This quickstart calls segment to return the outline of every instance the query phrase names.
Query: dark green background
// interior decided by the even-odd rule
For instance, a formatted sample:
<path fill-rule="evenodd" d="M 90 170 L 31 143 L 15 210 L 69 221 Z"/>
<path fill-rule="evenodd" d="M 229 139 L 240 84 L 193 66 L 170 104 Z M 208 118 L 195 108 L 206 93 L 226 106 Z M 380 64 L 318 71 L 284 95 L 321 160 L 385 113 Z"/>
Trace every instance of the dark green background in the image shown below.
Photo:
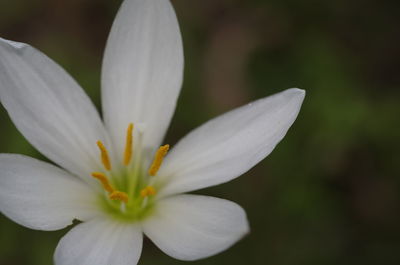
<path fill-rule="evenodd" d="M 214 257 L 192 263 L 196 264 L 345 265 L 383 265 L 400 264 L 400 213 L 399 209 L 400 143 L 400 74 L 400 2 L 387 0 L 356 1 L 352 0 L 327 1 L 315 0 L 174 0 L 184 39 L 186 63 L 184 84 L 176 114 L 165 142 L 173 145 L 179 138 L 208 119 L 245 103 L 291 87 L 300 87 L 308 92 L 299 117 L 283 141 L 269 157 L 248 173 L 234 181 L 201 192 L 236 201 L 246 209 L 251 225 L 252 233 L 227 251 Z M 0 37 L 31 43 L 62 65 L 77 79 L 98 106 L 99 100 L 99 79 L 102 54 L 109 29 L 119 5 L 120 0 L 0 0 Z M 0 216 L 0 265 L 52 265 L 52 255 L 59 239 L 67 230 L 56 232 L 30 231 Z M 22 153 L 42 158 L 15 129 L 5 111 L 0 109 L 0 152 Z M 167 257 L 146 239 L 140 264 L 187 264 Z"/>

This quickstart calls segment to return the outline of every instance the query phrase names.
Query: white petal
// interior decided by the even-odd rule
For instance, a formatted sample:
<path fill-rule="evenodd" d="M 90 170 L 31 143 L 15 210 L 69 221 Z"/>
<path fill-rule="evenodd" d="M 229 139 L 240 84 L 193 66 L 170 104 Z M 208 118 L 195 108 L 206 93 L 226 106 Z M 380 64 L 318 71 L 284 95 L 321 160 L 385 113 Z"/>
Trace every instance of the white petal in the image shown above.
<path fill-rule="evenodd" d="M 282 92 L 266 98 L 261 99 L 227 113 L 208 122 L 192 132 L 182 139 L 168 155 L 159 173 L 160 180 L 165 186 L 160 193 L 160 196 L 191 191 L 226 182 L 235 178 L 246 172 L 269 154 L 282 139 L 296 118 L 305 95 L 305 91 L 298 89 L 289 89 Z"/>
<path fill-rule="evenodd" d="M 161 200 L 157 203 L 155 211 L 149 219 L 145 220 L 142 226 L 146 235 L 163 251 L 172 257 L 182 260 L 195 260 L 208 257 L 214 255 L 227 249 L 248 233 L 249 229 L 247 218 L 245 213 L 241 207 L 234 203 L 226 200 L 206 196 L 190 195 L 179 195 Z"/>
<path fill-rule="evenodd" d="M 110 132 L 119 155 L 123 155 L 125 133 L 129 123 L 133 122 L 144 131 L 143 140 L 143 148 L 152 150 L 160 145 L 174 111 L 178 95 L 181 87 L 183 71 L 183 50 L 179 27 L 176 16 L 169 0 L 124 0 L 112 28 L 108 41 L 103 63 L 102 76 L 102 93 L 103 111 L 106 125 Z"/>
<path fill-rule="evenodd" d="M 62 238 L 57 247 L 54 258 L 56 265 L 136 265 L 139 259 L 142 249 L 142 245 L 143 237 L 141 229 L 137 226 L 131 224 L 119 222 L 103 218 L 93 220 L 79 225 L 75 227 Z"/>
<path fill-rule="evenodd" d="M 41 230 L 55 230 L 63 228 L 71 224 L 74 219 L 82 220 L 87 220 L 99 214 L 97 206 L 97 195 L 91 190 L 87 184 L 64 171 L 50 164 L 31 158 L 19 155 L 4 154 L 0 154 L 0 211 L 5 215 L 14 221 L 29 228 Z"/>
<path fill-rule="evenodd" d="M 78 176 L 90 178 L 90 173 L 98 169 L 100 162 L 96 144 L 97 140 L 105 140 L 106 134 L 104 127 L 96 110 L 90 100 L 76 82 L 61 68 L 57 64 L 40 52 L 26 44 L 8 41 L 0 38 L 0 99 L 16 126 L 29 141 L 34 146 L 47 157 Z"/>

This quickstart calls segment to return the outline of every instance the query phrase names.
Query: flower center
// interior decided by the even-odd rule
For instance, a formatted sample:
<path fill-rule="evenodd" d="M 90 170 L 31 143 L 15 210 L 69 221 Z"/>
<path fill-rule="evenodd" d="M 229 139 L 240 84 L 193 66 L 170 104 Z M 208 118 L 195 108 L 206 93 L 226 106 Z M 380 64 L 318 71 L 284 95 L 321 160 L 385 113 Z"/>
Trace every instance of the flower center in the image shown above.
<path fill-rule="evenodd" d="M 139 131 L 138 151 L 134 153 L 134 126 L 131 122 L 127 129 L 125 142 L 125 146 L 122 163 L 123 167 L 122 170 L 114 170 L 112 164 L 109 153 L 105 145 L 100 141 L 96 142 L 100 152 L 100 159 L 104 168 L 103 172 L 92 172 L 92 177 L 98 180 L 104 191 L 104 196 L 102 196 L 102 200 L 107 211 L 114 215 L 130 221 L 144 218 L 151 209 L 154 202 L 154 196 L 157 192 L 154 186 L 156 176 L 169 149 L 169 145 L 161 146 L 156 152 L 152 163 L 148 169 L 147 172 L 143 171 L 141 157 L 141 134 Z"/>

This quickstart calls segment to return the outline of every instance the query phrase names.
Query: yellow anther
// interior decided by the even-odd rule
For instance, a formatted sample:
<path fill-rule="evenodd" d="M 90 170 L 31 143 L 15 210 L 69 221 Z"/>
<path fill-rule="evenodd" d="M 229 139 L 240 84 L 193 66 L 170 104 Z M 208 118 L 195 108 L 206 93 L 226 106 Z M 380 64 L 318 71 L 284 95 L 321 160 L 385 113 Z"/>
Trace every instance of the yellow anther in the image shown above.
<path fill-rule="evenodd" d="M 110 171 L 111 169 L 111 163 L 109 157 L 108 152 L 106 148 L 102 142 L 101 141 L 97 141 L 97 144 L 100 150 L 101 154 L 101 159 L 102 163 L 106 170 Z"/>
<path fill-rule="evenodd" d="M 147 186 L 147 187 L 141 190 L 140 193 L 141 197 L 143 197 L 143 198 L 148 196 L 152 196 L 156 194 L 156 189 L 155 191 L 154 187 L 150 186 Z"/>
<path fill-rule="evenodd" d="M 127 130 L 126 139 L 126 144 L 124 154 L 124 165 L 126 166 L 129 164 L 132 157 L 133 149 L 133 131 L 134 127 L 133 123 L 130 123 Z"/>
<path fill-rule="evenodd" d="M 90 175 L 100 181 L 103 187 L 106 191 L 110 193 L 114 191 L 114 189 L 109 182 L 107 178 L 103 173 L 98 172 L 94 172 Z"/>
<path fill-rule="evenodd" d="M 98 172 L 94 172 L 90 175 L 100 181 L 103 187 L 109 194 L 109 198 L 113 200 L 118 200 L 122 201 L 126 203 L 128 202 L 128 195 L 124 192 L 118 191 L 113 188 L 109 182 L 107 178 L 103 173 Z"/>
<path fill-rule="evenodd" d="M 128 202 L 128 196 L 125 192 L 117 191 L 113 191 L 109 196 L 110 199 L 113 200 L 118 200 L 122 201 L 126 203 Z"/>
<path fill-rule="evenodd" d="M 148 174 L 151 176 L 155 176 L 157 173 L 162 163 L 163 159 L 166 155 L 169 149 L 169 145 L 164 145 L 159 148 L 155 155 L 153 162 L 148 171 Z"/>

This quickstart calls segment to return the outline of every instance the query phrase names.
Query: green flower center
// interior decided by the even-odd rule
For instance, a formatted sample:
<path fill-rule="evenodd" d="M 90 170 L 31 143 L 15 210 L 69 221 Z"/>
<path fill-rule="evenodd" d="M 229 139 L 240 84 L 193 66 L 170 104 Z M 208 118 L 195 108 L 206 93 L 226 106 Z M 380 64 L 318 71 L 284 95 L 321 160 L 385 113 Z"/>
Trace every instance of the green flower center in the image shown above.
<path fill-rule="evenodd" d="M 98 180 L 105 192 L 99 197 L 104 210 L 116 218 L 130 222 L 141 220 L 149 215 L 154 207 L 155 201 L 154 195 L 156 195 L 158 187 L 155 181 L 156 175 L 161 165 L 163 160 L 169 149 L 169 145 L 161 146 L 156 153 L 152 163 L 147 172 L 143 169 L 140 152 L 133 160 L 134 149 L 133 134 L 134 126 L 132 122 L 128 127 L 126 135 L 126 143 L 124 152 L 123 163 L 124 167 L 117 171 L 112 169 L 112 164 L 107 149 L 101 141 L 97 142 L 100 152 L 100 157 L 104 170 L 101 172 L 93 172 L 92 177 Z M 139 152 L 141 148 L 141 139 L 139 139 L 138 144 Z"/>

